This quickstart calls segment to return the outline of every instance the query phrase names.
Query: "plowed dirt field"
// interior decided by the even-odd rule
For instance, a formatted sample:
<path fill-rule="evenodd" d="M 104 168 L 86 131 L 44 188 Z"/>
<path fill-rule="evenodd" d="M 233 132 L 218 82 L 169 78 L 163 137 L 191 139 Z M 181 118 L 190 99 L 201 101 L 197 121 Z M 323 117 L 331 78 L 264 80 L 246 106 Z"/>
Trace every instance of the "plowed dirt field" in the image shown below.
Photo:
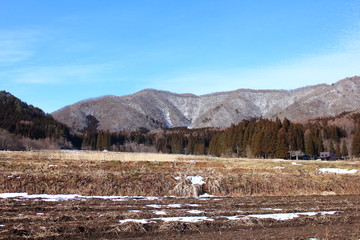
<path fill-rule="evenodd" d="M 250 197 L 211 197 L 189 198 L 161 197 L 123 197 L 103 198 L 75 196 L 69 200 L 63 200 L 66 196 L 51 197 L 26 195 L 0 198 L 0 239 L 162 239 L 299 239 L 360 239 L 360 195 L 334 196 Z"/>

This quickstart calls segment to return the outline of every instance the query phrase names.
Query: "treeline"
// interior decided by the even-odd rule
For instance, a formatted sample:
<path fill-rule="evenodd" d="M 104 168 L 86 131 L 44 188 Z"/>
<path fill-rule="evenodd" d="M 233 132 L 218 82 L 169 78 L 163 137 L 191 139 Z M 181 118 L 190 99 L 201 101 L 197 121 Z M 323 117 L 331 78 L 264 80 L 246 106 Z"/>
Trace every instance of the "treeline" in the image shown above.
<path fill-rule="evenodd" d="M 81 138 L 75 135 L 70 133 L 70 129 L 65 125 L 53 119 L 51 115 L 45 113 L 40 109 L 21 101 L 9 93 L 1 90 L 0 95 L 0 128 L 9 132 L 23 137 L 37 140 L 40 139 L 62 140 L 64 142 L 69 142 L 76 147 L 81 147 Z"/>
<path fill-rule="evenodd" d="M 238 124 L 232 126 L 222 133 L 217 134 L 211 141 L 209 153 L 216 156 L 229 155 L 243 157 L 274 158 L 290 158 L 290 152 L 299 152 L 303 155 L 307 155 L 312 157 L 319 156 L 320 152 L 327 151 L 335 152 L 339 156 L 344 156 L 348 154 L 346 142 L 346 132 L 338 127 L 328 125 L 324 125 L 319 122 L 304 125 L 292 122 L 285 118 L 282 122 L 278 119 L 274 121 L 266 119 L 261 119 L 256 122 L 245 120 Z M 339 147 L 342 142 L 343 150 Z"/>
<path fill-rule="evenodd" d="M 220 130 L 216 129 L 188 129 L 184 128 L 170 129 L 163 129 L 163 131 L 158 133 L 149 133 L 149 131 L 143 128 L 142 128 L 137 131 L 112 133 L 108 131 L 84 132 L 83 135 L 82 150 L 100 150 L 123 151 L 135 151 L 134 146 L 142 145 L 148 147 L 154 152 L 201 155 L 208 154 L 209 145 L 212 137 Z"/>
<path fill-rule="evenodd" d="M 319 156 L 320 152 L 327 151 L 336 153 L 338 157 L 347 157 L 349 154 L 349 147 L 353 156 L 360 156 L 360 128 L 358 127 L 348 134 L 343 128 L 328 124 L 328 120 L 320 120 L 305 124 L 294 123 L 285 118 L 283 121 L 277 119 L 273 121 L 268 119 L 250 120 L 245 120 L 226 129 L 213 128 L 195 129 L 180 128 L 172 129 L 165 129 L 159 133 L 150 133 L 143 128 L 133 132 L 129 132 L 111 133 L 107 131 L 100 131 L 84 132 L 83 138 L 82 149 L 124 151 L 130 151 L 125 148 L 126 144 L 133 144 L 151 147 L 155 152 L 185 154 L 224 156 L 243 157 L 272 158 L 290 158 L 290 152 L 297 152 L 301 155 L 306 155 L 313 158 Z M 353 137 L 352 145 L 348 139 L 350 133 Z"/>

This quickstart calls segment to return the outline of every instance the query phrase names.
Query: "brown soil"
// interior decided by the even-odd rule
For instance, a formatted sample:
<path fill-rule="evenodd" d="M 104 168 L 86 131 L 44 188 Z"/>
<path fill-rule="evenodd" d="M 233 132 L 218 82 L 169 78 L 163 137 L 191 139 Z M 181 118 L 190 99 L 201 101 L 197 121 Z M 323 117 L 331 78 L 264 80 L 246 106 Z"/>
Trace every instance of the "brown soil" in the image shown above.
<path fill-rule="evenodd" d="M 0 239 L 162 239 L 302 239 L 360 239 L 360 195 L 348 195 L 346 196 L 322 196 L 264 197 L 232 197 L 200 199 L 196 198 L 165 198 L 154 200 L 143 200 L 129 199 L 125 201 L 117 201 L 98 199 L 61 201 L 51 202 L 39 200 L 0 199 Z M 290 220 L 282 220 L 251 218 L 246 219 L 230 220 L 222 216 L 259 214 L 307 212 L 337 211 L 336 214 L 308 216 L 304 215 Z M 119 223 L 124 219 L 146 219 L 177 216 L 206 216 L 216 220 L 191 223 L 187 222 L 167 222 L 160 220 L 150 223 L 139 223 L 133 222 Z M 165 210 L 166 214 L 156 214 L 155 210 Z M 188 210 L 198 210 L 204 212 L 189 213 Z M 156 208 L 150 204 L 161 205 Z"/>

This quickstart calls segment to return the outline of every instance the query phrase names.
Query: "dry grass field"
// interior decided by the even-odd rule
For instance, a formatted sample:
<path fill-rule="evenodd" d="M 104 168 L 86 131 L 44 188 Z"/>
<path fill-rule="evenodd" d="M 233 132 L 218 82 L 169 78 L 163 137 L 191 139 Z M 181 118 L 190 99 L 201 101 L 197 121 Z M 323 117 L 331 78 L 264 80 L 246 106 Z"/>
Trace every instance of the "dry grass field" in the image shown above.
<path fill-rule="evenodd" d="M 201 239 L 303 239 L 360 239 L 360 161 L 298 161 L 275 159 L 251 159 L 219 158 L 202 156 L 76 151 L 41 151 L 37 152 L 0 152 L 0 239 Z M 43 194 L 76 194 L 81 195 L 66 201 L 61 199 L 49 200 Z M 201 176 L 203 184 L 195 185 L 189 177 Z M 205 199 L 196 196 L 205 193 L 217 196 Z M 125 198 L 110 199 L 98 196 L 130 196 Z M 17 197 L 4 197 L 5 193 L 22 193 Z M 295 218 L 283 219 L 284 216 L 295 216 Z"/>
<path fill-rule="evenodd" d="M 203 193 L 225 196 L 314 195 L 328 194 L 329 195 L 360 194 L 360 161 L 298 161 L 275 159 L 252 159 L 218 158 L 203 156 L 177 155 L 145 153 L 128 153 L 77 151 L 39 151 L 37 152 L 0 152 L 0 192 L 26 192 L 30 194 L 37 194 L 41 193 L 54 194 L 112 195 L 129 195 L 158 196 L 171 195 L 174 188 L 178 183 L 177 177 L 196 176 L 203 176 L 205 183 L 202 188 Z M 335 173 L 325 171 L 332 168 Z M 346 170 L 350 173 L 340 172 Z"/>
<path fill-rule="evenodd" d="M 171 195 L 171 192 L 178 183 L 177 177 L 192 176 L 203 176 L 205 183 L 201 192 L 215 195 L 228 196 L 270 196 L 285 195 L 360 194 L 360 161 L 297 161 L 274 159 L 269 160 L 257 159 L 218 158 L 203 156 L 178 155 L 143 153 L 124 153 L 81 151 L 41 151 L 37 152 L 0 152 L 0 192 L 26 192 L 32 194 L 44 193 L 51 194 L 116 195 L 129 195 L 158 196 Z M 322 169 L 338 169 L 343 171 L 347 170 L 351 173 L 341 173 L 321 172 Z"/>

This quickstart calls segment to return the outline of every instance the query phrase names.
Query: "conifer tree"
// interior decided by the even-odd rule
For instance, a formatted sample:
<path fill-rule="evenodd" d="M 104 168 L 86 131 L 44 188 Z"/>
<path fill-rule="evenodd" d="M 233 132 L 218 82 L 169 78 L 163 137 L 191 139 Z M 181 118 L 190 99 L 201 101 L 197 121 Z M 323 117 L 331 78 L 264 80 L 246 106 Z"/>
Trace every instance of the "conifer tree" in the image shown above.
<path fill-rule="evenodd" d="M 337 156 L 341 156 L 341 154 L 340 143 L 338 142 L 336 142 L 335 152 Z"/>
<path fill-rule="evenodd" d="M 343 157 L 347 157 L 348 155 L 348 151 L 347 144 L 345 139 L 343 139 L 342 143 L 341 152 L 341 156 Z"/>
<path fill-rule="evenodd" d="M 285 128 L 281 128 L 277 135 L 276 153 L 276 157 L 280 158 L 284 158 L 284 159 L 289 157 L 289 152 L 288 154 L 289 148 L 286 138 L 287 138 L 286 133 L 286 132 Z"/>
<path fill-rule="evenodd" d="M 314 135 L 311 133 L 309 133 L 305 138 L 305 150 L 306 154 L 312 156 L 316 155 L 316 150 L 314 140 Z"/>
<path fill-rule="evenodd" d="M 351 154 L 352 155 L 356 157 L 360 157 L 360 125 L 358 125 L 356 130 L 354 134 L 352 145 Z"/>

